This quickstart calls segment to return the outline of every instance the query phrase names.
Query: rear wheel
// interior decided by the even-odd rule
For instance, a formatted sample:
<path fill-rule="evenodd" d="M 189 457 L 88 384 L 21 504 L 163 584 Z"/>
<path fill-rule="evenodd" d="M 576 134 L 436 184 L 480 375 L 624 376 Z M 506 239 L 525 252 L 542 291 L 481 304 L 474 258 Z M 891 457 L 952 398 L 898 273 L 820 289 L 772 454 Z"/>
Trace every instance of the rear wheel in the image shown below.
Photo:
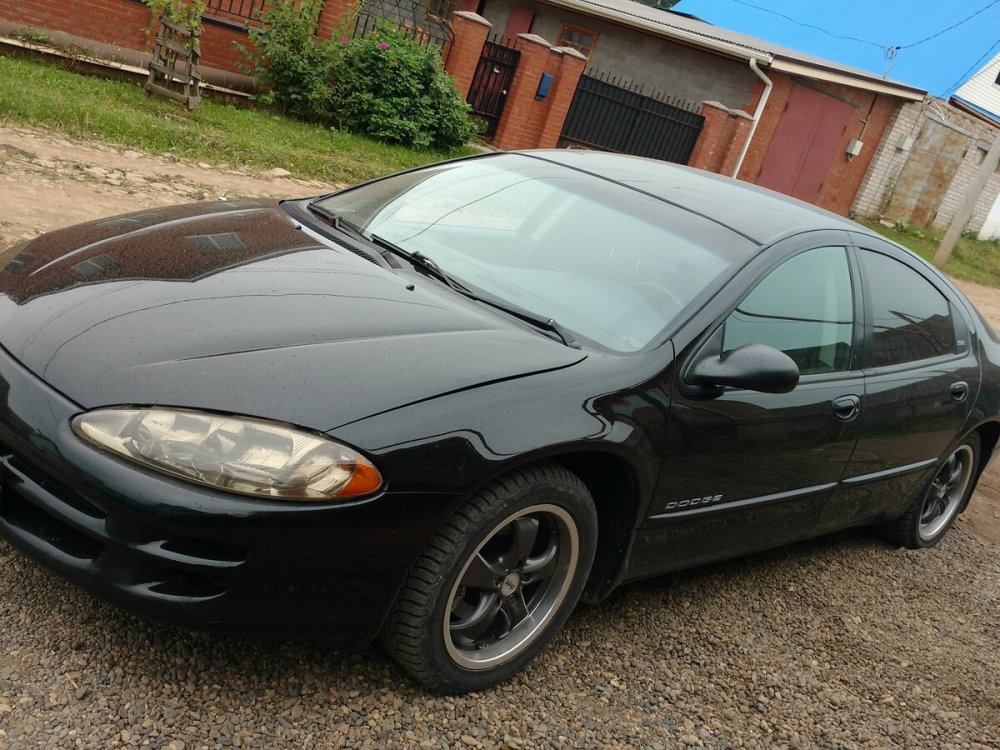
<path fill-rule="evenodd" d="M 951 526 L 973 491 L 980 453 L 980 441 L 978 433 L 971 433 L 940 465 L 926 489 L 903 516 L 885 527 L 886 535 L 897 544 L 914 549 L 931 547 L 937 544 Z"/>
<path fill-rule="evenodd" d="M 493 483 L 461 505 L 430 542 L 409 575 L 380 635 L 384 647 L 407 671 L 430 688 L 443 692 L 464 692 L 488 688 L 508 678 L 530 661 L 562 626 L 580 597 L 596 548 L 597 521 L 592 498 L 578 477 L 559 466 L 546 464 L 515 472 Z"/>

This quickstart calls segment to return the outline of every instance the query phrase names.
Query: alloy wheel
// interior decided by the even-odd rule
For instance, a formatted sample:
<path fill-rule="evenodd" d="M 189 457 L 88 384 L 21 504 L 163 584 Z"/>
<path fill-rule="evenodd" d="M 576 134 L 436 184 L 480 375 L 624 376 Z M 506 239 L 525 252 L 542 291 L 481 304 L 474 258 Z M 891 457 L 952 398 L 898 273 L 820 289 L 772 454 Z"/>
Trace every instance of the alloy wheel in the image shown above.
<path fill-rule="evenodd" d="M 485 670 L 504 663 L 523 653 L 542 632 L 561 606 L 570 588 L 580 551 L 579 533 L 575 521 L 567 511 L 557 505 L 543 504 L 521 509 L 497 525 L 467 560 L 452 588 L 444 620 L 444 638 L 447 652 L 456 664 L 469 670 Z"/>
<path fill-rule="evenodd" d="M 957 512 L 972 478 L 975 455 L 970 445 L 961 445 L 943 465 L 933 480 L 920 512 L 918 531 L 921 538 L 927 540 L 934 538 L 949 524 Z"/>

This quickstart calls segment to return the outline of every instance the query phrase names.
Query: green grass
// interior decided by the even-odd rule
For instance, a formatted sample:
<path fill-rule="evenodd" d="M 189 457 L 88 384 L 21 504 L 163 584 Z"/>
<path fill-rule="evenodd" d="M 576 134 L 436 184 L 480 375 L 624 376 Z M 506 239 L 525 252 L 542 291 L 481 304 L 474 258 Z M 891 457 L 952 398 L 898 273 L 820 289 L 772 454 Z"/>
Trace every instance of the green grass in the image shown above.
<path fill-rule="evenodd" d="M 1000 289 L 1000 242 L 995 240 L 985 241 L 963 237 L 958 242 L 943 270 L 955 277 Z M 945 232 L 939 230 L 913 227 L 898 223 L 892 228 L 886 227 L 876 222 L 863 221 L 865 225 L 892 240 L 907 247 L 925 259 L 931 261 Z"/>
<path fill-rule="evenodd" d="M 240 107 L 207 100 L 193 113 L 170 101 L 145 95 L 140 84 L 111 80 L 75 73 L 59 67 L 22 58 L 0 55 L 0 122 L 26 124 L 56 130 L 77 138 L 92 140 L 155 153 L 170 153 L 188 160 L 263 170 L 282 166 L 296 176 L 334 182 L 354 182 L 472 151 L 466 149 L 444 154 L 382 144 L 357 135 L 296 121 L 262 108 Z"/>

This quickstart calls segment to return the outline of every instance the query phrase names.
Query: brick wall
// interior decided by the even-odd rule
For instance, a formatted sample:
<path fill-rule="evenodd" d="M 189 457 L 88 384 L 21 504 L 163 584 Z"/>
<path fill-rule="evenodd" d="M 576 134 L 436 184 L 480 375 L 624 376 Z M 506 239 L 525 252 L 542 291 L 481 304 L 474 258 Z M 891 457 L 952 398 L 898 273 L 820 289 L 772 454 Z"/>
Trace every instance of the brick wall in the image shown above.
<path fill-rule="evenodd" d="M 689 166 L 724 175 L 731 176 L 746 140 L 752 120 L 751 116 L 741 110 L 730 109 L 717 102 L 702 102 L 700 113 L 705 119 L 702 131 L 688 161 Z"/>
<path fill-rule="evenodd" d="M 135 49 L 152 49 L 151 38 L 143 31 L 151 24 L 151 14 L 144 4 L 127 0 L 78 0 L 72 3 L 61 0 L 0 0 L 0 18 L 22 24 L 74 34 L 112 45 Z"/>
<path fill-rule="evenodd" d="M 963 160 L 940 204 L 937 215 L 931 225 L 942 228 L 948 227 L 968 194 L 969 190 L 993 139 L 1000 137 L 998 129 L 973 117 L 950 107 L 948 120 L 953 121 L 969 133 L 968 143 Z M 982 228 L 990 209 L 1000 192 L 1000 171 L 995 170 L 976 202 L 975 208 L 967 228 L 977 232 Z"/>
<path fill-rule="evenodd" d="M 895 182 L 906 160 L 906 152 L 902 147 L 906 138 L 911 136 L 915 137 L 923 108 L 922 102 L 910 102 L 899 107 L 888 125 L 867 173 L 860 187 L 851 212 L 858 216 L 871 218 L 880 216 L 889 186 Z"/>
<path fill-rule="evenodd" d="M 0 19 L 35 27 L 68 33 L 103 43 L 134 50 L 153 51 L 154 34 L 145 32 L 152 22 L 151 13 L 144 4 L 135 0 L 77 0 L 71 3 L 64 0 L 0 0 Z M 203 65 L 231 72 L 238 72 L 245 59 L 234 47 L 234 43 L 248 44 L 248 38 L 241 25 L 235 21 L 217 21 L 205 16 L 201 45 Z"/>
<path fill-rule="evenodd" d="M 795 79 L 783 73 L 766 71 L 774 86 L 739 175 L 740 179 L 755 183 L 760 172 L 780 119 L 784 112 L 794 83 L 811 87 L 822 93 L 850 104 L 854 110 L 852 119 L 842 138 L 815 205 L 843 215 L 847 214 L 863 181 L 887 126 L 895 111 L 903 102 L 895 98 L 845 86 L 812 80 Z M 860 155 L 849 161 L 846 152 L 849 142 L 856 138 L 866 143 Z M 752 112 L 763 90 L 763 84 L 759 82 L 753 88 L 754 103 L 746 109 Z"/>
<path fill-rule="evenodd" d="M 990 142 L 1000 134 L 999 129 L 940 100 L 928 100 L 907 104 L 900 108 L 890 125 L 867 174 L 853 206 L 854 215 L 872 218 L 885 217 L 910 222 L 912 215 L 887 215 L 891 199 L 900 197 L 897 191 L 916 185 L 927 186 L 918 180 L 908 181 L 905 187 L 899 181 L 900 175 L 911 159 L 913 147 L 929 135 L 926 129 L 929 119 L 962 135 L 962 153 L 957 171 L 938 196 L 924 196 L 924 201 L 933 200 L 938 205 L 930 224 L 937 227 L 947 227 L 966 196 Z M 995 172 L 979 197 L 967 228 L 976 231 L 980 230 L 1000 190 L 1000 172 Z M 893 205 L 906 203 L 898 200 Z"/>

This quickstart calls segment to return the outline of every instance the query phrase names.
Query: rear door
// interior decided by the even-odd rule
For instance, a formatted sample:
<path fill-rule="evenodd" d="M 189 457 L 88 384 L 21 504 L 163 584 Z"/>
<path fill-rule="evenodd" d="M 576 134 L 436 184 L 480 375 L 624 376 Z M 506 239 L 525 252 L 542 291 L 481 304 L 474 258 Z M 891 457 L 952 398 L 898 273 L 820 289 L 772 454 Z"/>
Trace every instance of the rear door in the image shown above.
<path fill-rule="evenodd" d="M 979 364 L 971 347 L 968 324 L 961 304 L 933 273 L 905 251 L 875 238 L 854 234 L 864 302 L 866 333 L 863 346 L 865 395 L 860 437 L 844 479 L 825 507 L 817 532 L 822 532 L 848 525 L 892 518 L 901 514 L 928 480 L 937 462 L 959 435 L 977 397 L 980 379 Z"/>

